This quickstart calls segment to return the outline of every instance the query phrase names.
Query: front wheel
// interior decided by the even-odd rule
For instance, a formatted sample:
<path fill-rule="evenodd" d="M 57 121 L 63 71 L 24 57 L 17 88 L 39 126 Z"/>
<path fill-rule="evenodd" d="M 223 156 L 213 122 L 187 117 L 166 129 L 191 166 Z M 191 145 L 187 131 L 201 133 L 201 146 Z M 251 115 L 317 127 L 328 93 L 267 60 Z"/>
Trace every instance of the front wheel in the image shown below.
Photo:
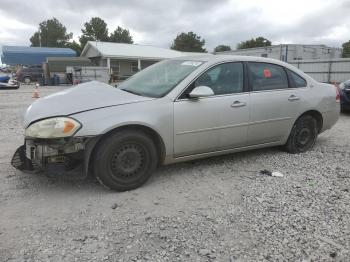
<path fill-rule="evenodd" d="M 309 115 L 304 115 L 299 118 L 295 123 L 293 127 L 287 142 L 285 145 L 285 149 L 290 153 L 300 153 L 305 152 L 313 147 L 316 141 L 318 133 L 317 127 L 317 123 L 315 118 Z"/>
<path fill-rule="evenodd" d="M 107 137 L 99 144 L 95 153 L 94 161 L 93 165 L 94 169 L 94 173 L 99 182 L 103 185 L 111 189 L 118 191 L 125 191 L 137 188 L 146 182 L 156 168 L 158 161 L 156 147 L 151 138 L 145 134 L 134 130 L 122 130 L 124 131 L 119 131 Z"/>

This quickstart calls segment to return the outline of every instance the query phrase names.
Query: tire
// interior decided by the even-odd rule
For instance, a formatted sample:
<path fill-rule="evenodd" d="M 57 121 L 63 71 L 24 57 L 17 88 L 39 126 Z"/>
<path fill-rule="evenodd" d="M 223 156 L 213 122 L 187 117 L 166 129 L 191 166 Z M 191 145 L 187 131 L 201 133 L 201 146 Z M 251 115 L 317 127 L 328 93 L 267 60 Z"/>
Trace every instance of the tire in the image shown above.
<path fill-rule="evenodd" d="M 317 122 L 315 118 L 310 115 L 304 115 L 299 118 L 295 123 L 285 146 L 286 151 L 293 154 L 306 152 L 314 146 L 317 138 L 318 133 L 317 126 Z"/>
<path fill-rule="evenodd" d="M 133 130 L 123 130 L 110 135 L 101 141 L 98 145 L 94 155 L 93 170 L 96 177 L 99 182 L 106 187 L 118 191 L 125 191 L 137 188 L 144 184 L 149 178 L 157 167 L 158 161 L 156 146 L 150 137 L 143 133 Z"/>
<path fill-rule="evenodd" d="M 31 83 L 31 81 L 30 77 L 24 77 L 24 83 L 29 84 Z"/>

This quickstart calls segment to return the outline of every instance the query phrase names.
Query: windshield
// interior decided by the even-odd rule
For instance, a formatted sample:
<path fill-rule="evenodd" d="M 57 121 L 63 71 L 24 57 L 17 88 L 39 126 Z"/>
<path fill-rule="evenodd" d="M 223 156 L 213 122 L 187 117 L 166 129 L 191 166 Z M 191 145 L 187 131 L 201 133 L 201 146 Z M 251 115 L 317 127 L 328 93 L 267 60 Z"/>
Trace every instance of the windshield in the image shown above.
<path fill-rule="evenodd" d="M 158 63 L 147 69 L 136 74 L 132 77 L 123 83 L 118 87 L 122 90 L 135 94 L 143 96 L 152 97 L 162 97 L 170 91 L 187 76 L 201 65 L 204 63 L 199 61 L 177 60 L 167 60 Z"/>

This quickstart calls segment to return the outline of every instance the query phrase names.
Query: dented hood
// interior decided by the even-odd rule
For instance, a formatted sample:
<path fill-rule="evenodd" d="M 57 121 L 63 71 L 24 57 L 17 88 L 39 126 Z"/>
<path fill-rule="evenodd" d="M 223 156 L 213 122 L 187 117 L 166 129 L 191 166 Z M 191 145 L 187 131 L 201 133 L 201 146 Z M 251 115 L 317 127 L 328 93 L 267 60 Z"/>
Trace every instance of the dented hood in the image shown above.
<path fill-rule="evenodd" d="M 92 81 L 91 82 L 80 84 L 75 87 L 64 90 L 42 98 L 38 99 L 27 109 L 24 120 L 24 124 L 26 128 L 31 122 L 41 119 L 56 116 L 62 116 L 69 115 L 84 111 L 107 107 L 140 102 L 155 99 L 136 95 L 121 90 L 100 82 Z"/>

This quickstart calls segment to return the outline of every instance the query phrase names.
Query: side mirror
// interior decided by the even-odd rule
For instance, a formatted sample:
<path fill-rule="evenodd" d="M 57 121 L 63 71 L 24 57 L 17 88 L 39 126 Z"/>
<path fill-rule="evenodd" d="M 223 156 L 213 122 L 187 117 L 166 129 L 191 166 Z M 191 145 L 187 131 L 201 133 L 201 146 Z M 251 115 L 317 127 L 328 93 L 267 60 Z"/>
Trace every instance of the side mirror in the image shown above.
<path fill-rule="evenodd" d="M 213 90 L 209 87 L 205 86 L 197 86 L 199 87 L 195 87 L 189 94 L 190 99 L 191 98 L 195 98 L 206 97 L 213 96 L 214 94 Z"/>

